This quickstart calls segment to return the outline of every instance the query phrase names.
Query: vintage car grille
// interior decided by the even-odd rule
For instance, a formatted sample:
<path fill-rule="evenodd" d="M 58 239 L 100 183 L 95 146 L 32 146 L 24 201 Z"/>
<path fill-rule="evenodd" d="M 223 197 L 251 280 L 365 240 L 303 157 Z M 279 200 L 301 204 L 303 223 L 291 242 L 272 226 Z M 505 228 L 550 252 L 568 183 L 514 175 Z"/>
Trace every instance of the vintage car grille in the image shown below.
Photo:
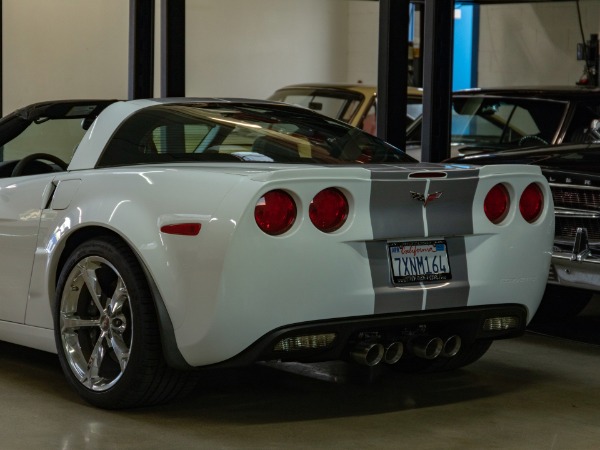
<path fill-rule="evenodd" d="M 551 184 L 555 208 L 570 209 L 581 211 L 586 211 L 592 213 L 600 213 L 600 189 L 583 186 L 569 186 L 561 185 L 559 186 Z M 557 214 L 555 222 L 555 235 L 557 240 L 566 240 L 573 241 L 578 227 L 586 227 L 588 232 L 588 237 L 590 241 L 600 242 L 600 219 L 591 217 L 565 217 Z"/>

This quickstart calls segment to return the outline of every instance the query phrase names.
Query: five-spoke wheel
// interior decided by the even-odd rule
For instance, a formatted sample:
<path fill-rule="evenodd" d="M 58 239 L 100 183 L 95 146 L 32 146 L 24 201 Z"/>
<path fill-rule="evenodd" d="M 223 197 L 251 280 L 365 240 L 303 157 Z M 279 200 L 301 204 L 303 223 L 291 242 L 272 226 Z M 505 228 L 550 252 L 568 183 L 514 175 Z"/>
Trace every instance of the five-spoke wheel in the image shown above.
<path fill-rule="evenodd" d="M 102 236 L 82 243 L 71 251 L 62 268 L 58 282 L 54 316 L 56 344 L 61 365 L 68 381 L 85 400 L 96 406 L 113 409 L 162 403 L 184 394 L 194 387 L 195 373 L 176 370 L 167 365 L 163 356 L 158 322 L 153 298 L 144 272 L 135 255 L 125 243 L 113 236 Z"/>
<path fill-rule="evenodd" d="M 66 281 L 66 288 L 60 302 L 59 324 L 62 344 L 68 364 L 80 383 L 89 389 L 97 391 L 103 391 L 113 386 L 121 377 L 128 363 L 132 339 L 132 329 L 133 323 L 128 292 L 122 277 L 112 264 L 105 259 L 97 256 L 90 256 L 79 261 L 71 271 Z"/>

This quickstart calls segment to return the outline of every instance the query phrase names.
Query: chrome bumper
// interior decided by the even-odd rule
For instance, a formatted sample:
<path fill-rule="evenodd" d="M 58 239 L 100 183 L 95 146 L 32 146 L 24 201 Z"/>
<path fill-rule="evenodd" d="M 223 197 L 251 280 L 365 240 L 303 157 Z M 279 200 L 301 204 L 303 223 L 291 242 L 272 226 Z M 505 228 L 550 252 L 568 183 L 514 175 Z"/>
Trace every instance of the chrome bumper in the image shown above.
<path fill-rule="evenodd" d="M 556 284 L 590 290 L 600 291 L 600 251 L 594 254 L 594 250 L 589 248 L 587 229 L 578 227 L 573 249 L 569 251 L 556 247 L 553 252 L 548 283 L 551 284 Z"/>

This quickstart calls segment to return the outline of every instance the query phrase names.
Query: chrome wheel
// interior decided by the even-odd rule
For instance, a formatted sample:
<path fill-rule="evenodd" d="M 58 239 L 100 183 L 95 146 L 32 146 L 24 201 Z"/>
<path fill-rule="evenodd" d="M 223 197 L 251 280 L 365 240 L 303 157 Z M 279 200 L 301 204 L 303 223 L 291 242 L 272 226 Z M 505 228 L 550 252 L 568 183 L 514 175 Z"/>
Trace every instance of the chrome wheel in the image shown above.
<path fill-rule="evenodd" d="M 59 325 L 63 353 L 70 368 L 77 380 L 88 389 L 99 392 L 108 390 L 120 380 L 128 364 L 133 337 L 133 318 L 128 291 L 122 276 L 108 260 L 98 256 L 89 256 L 78 261 L 67 276 L 65 287 L 60 298 L 59 313 Z"/>
<path fill-rule="evenodd" d="M 85 400 L 95 406 L 110 409 L 118 409 L 163 403 L 186 394 L 194 388 L 197 378 L 193 372 L 176 370 L 167 365 L 163 354 L 159 322 L 156 312 L 155 303 L 147 276 L 139 260 L 129 246 L 116 236 L 104 235 L 83 241 L 69 249 L 64 259 L 57 282 L 54 309 L 54 333 L 59 362 L 69 384 Z"/>

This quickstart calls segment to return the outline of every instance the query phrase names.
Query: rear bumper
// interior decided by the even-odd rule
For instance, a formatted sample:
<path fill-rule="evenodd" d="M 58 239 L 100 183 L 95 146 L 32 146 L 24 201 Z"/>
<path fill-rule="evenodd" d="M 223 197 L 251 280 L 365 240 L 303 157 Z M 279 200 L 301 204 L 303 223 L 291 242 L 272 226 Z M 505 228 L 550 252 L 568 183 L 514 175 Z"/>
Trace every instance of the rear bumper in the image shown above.
<path fill-rule="evenodd" d="M 548 280 L 549 284 L 556 284 L 571 287 L 596 291 L 600 291 L 600 256 L 589 254 L 585 258 L 577 259 L 573 259 L 573 253 L 564 251 L 560 252 L 554 252 L 552 257 L 550 275 Z"/>
<path fill-rule="evenodd" d="M 492 340 L 510 338 L 519 336 L 525 331 L 528 311 L 523 305 L 511 304 L 498 305 L 427 311 L 419 311 L 412 313 L 373 315 L 289 325 L 273 330 L 259 339 L 245 350 L 231 359 L 211 366 L 221 368 L 248 365 L 258 361 L 280 360 L 285 361 L 312 362 L 349 359 L 350 352 L 358 343 L 366 341 L 386 342 L 399 341 L 407 342 L 417 337 L 427 336 L 445 337 L 459 335 L 463 343 L 471 343 L 477 340 Z M 297 339 L 312 336 L 335 335 L 330 344 L 320 348 L 285 351 L 279 350 L 282 342 L 292 342 Z M 511 318 L 509 328 L 499 322 L 499 318 Z"/>
<path fill-rule="evenodd" d="M 548 283 L 589 290 L 600 291 L 600 249 L 594 248 L 589 246 L 586 228 L 578 228 L 575 240 L 572 248 L 565 248 L 569 246 L 562 244 L 556 244 L 552 257 Z"/>

